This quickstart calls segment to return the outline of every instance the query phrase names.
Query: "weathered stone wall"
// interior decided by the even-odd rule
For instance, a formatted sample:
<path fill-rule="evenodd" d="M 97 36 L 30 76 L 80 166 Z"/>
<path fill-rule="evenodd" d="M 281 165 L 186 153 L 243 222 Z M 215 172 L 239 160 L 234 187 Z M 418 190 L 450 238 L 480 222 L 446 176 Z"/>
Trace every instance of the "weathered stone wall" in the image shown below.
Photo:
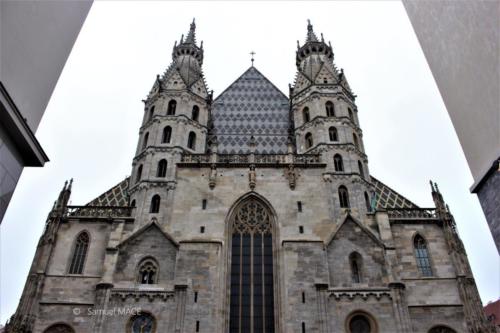
<path fill-rule="evenodd" d="M 412 321 L 413 333 L 426 333 L 433 327 L 439 325 L 447 326 L 453 329 L 458 333 L 463 333 L 467 332 L 464 319 L 464 314 L 461 306 L 438 306 L 434 307 L 410 307 L 409 310 Z"/>

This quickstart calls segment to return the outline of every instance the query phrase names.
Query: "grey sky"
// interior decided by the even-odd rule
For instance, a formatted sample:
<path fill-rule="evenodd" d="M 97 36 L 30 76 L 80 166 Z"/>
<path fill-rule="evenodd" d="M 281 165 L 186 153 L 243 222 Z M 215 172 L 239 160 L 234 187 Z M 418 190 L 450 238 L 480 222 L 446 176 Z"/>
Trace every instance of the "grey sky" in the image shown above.
<path fill-rule="evenodd" d="M 365 147 L 369 158 L 370 173 L 422 207 L 433 206 L 428 180 L 432 178 L 439 186 L 456 219 L 459 231 L 466 247 L 483 303 L 500 297 L 500 280 L 499 257 L 476 196 L 469 193 L 472 178 L 451 123 L 402 4 L 398 2 L 250 2 L 149 2 L 95 2 L 70 56 L 37 132 L 37 136 L 51 161 L 43 168 L 29 168 L 24 170 L 1 227 L 1 323 L 5 322 L 15 310 L 47 215 L 65 180 L 74 177 L 71 205 L 83 205 L 126 177 L 130 172 L 143 112 L 142 102 L 154 82 L 156 74 L 161 74 L 170 63 L 174 41 L 187 32 L 192 18 L 196 17 L 198 41 L 204 40 L 205 57 L 203 66 L 208 85 L 218 95 L 250 66 L 250 51 L 255 50 L 255 66 L 286 94 L 295 76 L 295 53 L 297 40 L 304 42 L 308 17 L 312 21 L 316 33 L 331 41 L 335 54 L 335 64 L 344 70 L 351 87 L 358 96 L 357 103 Z"/>

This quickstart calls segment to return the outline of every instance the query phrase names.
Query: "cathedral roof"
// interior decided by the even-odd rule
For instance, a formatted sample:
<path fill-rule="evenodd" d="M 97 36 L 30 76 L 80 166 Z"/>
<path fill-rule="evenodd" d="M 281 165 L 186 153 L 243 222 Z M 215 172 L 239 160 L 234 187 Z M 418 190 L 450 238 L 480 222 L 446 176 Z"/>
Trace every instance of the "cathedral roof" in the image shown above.
<path fill-rule="evenodd" d="M 128 198 L 127 191 L 129 183 L 129 176 L 122 181 L 114 186 L 110 189 L 100 195 L 96 198 L 89 202 L 86 206 L 128 206 Z"/>
<path fill-rule="evenodd" d="M 388 186 L 372 176 L 371 179 L 374 186 L 377 197 L 377 209 L 398 208 L 418 208 L 418 206 Z M 129 177 L 128 177 L 87 204 L 87 206 L 128 206 L 128 198 L 127 191 L 129 183 Z"/>
<path fill-rule="evenodd" d="M 236 153 L 249 153 L 248 143 L 252 135 L 256 139 L 256 153 L 267 154 L 286 153 L 289 124 L 289 99 L 276 86 L 253 66 L 246 71 L 214 100 L 212 107 L 214 133 L 217 137 L 219 153 L 227 154 Z"/>

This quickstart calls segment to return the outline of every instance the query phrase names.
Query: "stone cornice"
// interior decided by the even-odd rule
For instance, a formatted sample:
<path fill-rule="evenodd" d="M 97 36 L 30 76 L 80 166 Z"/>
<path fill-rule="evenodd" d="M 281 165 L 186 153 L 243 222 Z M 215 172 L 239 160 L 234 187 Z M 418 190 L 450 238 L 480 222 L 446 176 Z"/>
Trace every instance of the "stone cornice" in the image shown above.
<path fill-rule="evenodd" d="M 320 116 L 316 116 L 308 122 L 300 126 L 295 128 L 295 132 L 300 131 L 307 129 L 311 127 L 316 127 L 317 125 L 321 125 L 325 123 L 326 122 L 334 122 L 338 123 L 339 122 L 343 125 L 349 124 L 351 128 L 355 129 L 358 135 L 359 135 L 361 139 L 363 136 L 361 128 L 354 123 L 350 118 L 345 116 L 335 117 Z"/>
<path fill-rule="evenodd" d="M 132 299 L 136 301 L 143 299 L 147 299 L 148 301 L 152 301 L 156 299 L 166 301 L 171 298 L 174 298 L 175 294 L 175 290 L 168 290 L 164 289 L 152 290 L 129 288 L 115 288 L 111 290 L 111 298 L 118 298 L 124 301 L 128 299 Z"/>
<path fill-rule="evenodd" d="M 391 290 L 388 288 L 378 288 L 360 287 L 357 288 L 331 288 L 326 291 L 330 297 L 334 297 L 336 301 L 337 300 L 347 299 L 348 300 L 353 300 L 359 298 L 366 300 L 371 296 L 380 301 L 384 297 L 390 300 L 392 297 Z"/>
<path fill-rule="evenodd" d="M 133 166 L 135 166 L 138 160 L 149 154 L 153 154 L 157 152 L 170 152 L 173 154 L 181 154 L 188 151 L 184 148 L 180 146 L 148 146 L 133 158 Z"/>
<path fill-rule="evenodd" d="M 333 179 L 350 180 L 354 183 L 360 183 L 364 184 L 373 190 L 375 190 L 375 186 L 364 178 L 358 173 L 348 173 L 330 172 L 327 172 L 323 173 L 323 180 L 326 182 L 331 182 L 332 180 Z"/>
<path fill-rule="evenodd" d="M 354 102 L 354 95 L 351 95 L 349 91 L 343 86 L 339 83 L 334 84 L 312 84 L 308 86 L 299 92 L 293 95 L 291 98 L 292 107 L 295 105 L 300 105 L 308 101 L 310 96 L 317 95 L 324 97 L 336 97 L 342 99 L 353 107 L 355 111 L 357 111 L 357 107 Z M 318 90 L 324 90 L 328 89 L 332 86 L 338 90 L 334 92 L 323 92 L 315 90 L 311 91 L 314 88 L 318 88 Z M 305 95 L 310 94 L 307 96 Z"/>
<path fill-rule="evenodd" d="M 132 194 L 140 190 L 153 188 L 160 187 L 166 187 L 167 190 L 175 190 L 177 183 L 176 181 L 167 180 L 163 181 L 155 180 L 151 180 L 143 179 L 129 188 L 128 193 Z"/>
<path fill-rule="evenodd" d="M 307 150 L 306 153 L 311 154 L 318 153 L 320 154 L 326 151 L 330 150 L 334 148 L 340 148 L 348 152 L 354 151 L 355 152 L 361 157 L 365 163 L 368 163 L 367 155 L 362 152 L 357 148 L 355 146 L 353 143 L 320 143 Z"/>
<path fill-rule="evenodd" d="M 154 123 L 161 123 L 161 120 L 174 120 L 178 124 L 189 124 L 201 130 L 204 134 L 208 134 L 208 127 L 199 123 L 199 122 L 195 121 L 183 114 L 175 115 L 161 115 L 157 114 L 152 117 L 152 119 L 147 122 L 142 126 L 141 126 L 139 130 L 139 134 L 142 135 L 146 129 L 150 127 Z"/>

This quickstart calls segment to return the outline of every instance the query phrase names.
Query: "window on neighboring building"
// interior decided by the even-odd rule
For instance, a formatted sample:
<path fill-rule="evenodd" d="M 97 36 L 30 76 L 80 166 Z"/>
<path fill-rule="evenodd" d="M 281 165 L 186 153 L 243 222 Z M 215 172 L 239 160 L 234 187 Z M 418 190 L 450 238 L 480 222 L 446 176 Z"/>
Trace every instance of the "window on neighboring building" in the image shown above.
<path fill-rule="evenodd" d="M 154 195 L 151 200 L 150 213 L 157 213 L 159 212 L 160 204 L 161 199 L 159 195 Z"/>
<path fill-rule="evenodd" d="M 167 167 L 167 163 L 166 159 L 163 159 L 159 161 L 157 169 L 157 177 L 162 177 L 160 178 L 166 177 Z"/>
<path fill-rule="evenodd" d="M 358 167 L 359 173 L 362 178 L 365 178 L 364 173 L 363 166 L 361 162 L 362 161 L 358 161 Z"/>
<path fill-rule="evenodd" d="M 334 157 L 334 167 L 335 171 L 339 172 L 343 172 L 344 171 L 343 160 L 340 154 L 335 154 Z"/>
<path fill-rule="evenodd" d="M 142 150 L 146 149 L 146 148 L 148 144 L 149 134 L 147 131 L 144 136 L 143 141 Z"/>
<path fill-rule="evenodd" d="M 350 319 L 349 324 L 349 333 L 373 333 L 372 328 L 370 322 L 370 321 L 366 316 L 359 314 L 357 314 Z"/>
<path fill-rule="evenodd" d="M 308 149 L 312 147 L 313 145 L 313 140 L 312 135 L 311 133 L 307 133 L 305 136 L 306 149 Z"/>
<path fill-rule="evenodd" d="M 172 100 L 169 101 L 167 109 L 167 115 L 175 115 L 177 102 L 175 102 L 177 101 L 172 99 Z"/>
<path fill-rule="evenodd" d="M 348 208 L 350 207 L 349 200 L 349 196 L 347 188 L 345 186 L 341 185 L 338 190 L 339 199 L 340 207 L 343 208 Z"/>
<path fill-rule="evenodd" d="M 142 172 L 143 166 L 141 163 L 137 169 L 136 177 L 136 181 L 134 182 L 138 183 L 141 180 L 142 176 Z"/>
<path fill-rule="evenodd" d="M 194 105 L 192 109 L 192 120 L 197 121 L 198 121 L 199 115 L 199 107 L 196 105 Z"/>
<path fill-rule="evenodd" d="M 187 145 L 189 149 L 195 150 L 196 142 L 196 134 L 194 132 L 190 132 L 188 138 L 188 143 Z"/>
<path fill-rule="evenodd" d="M 334 142 L 338 141 L 338 132 L 336 128 L 332 126 L 332 127 L 329 128 L 329 137 L 330 141 L 334 141 Z"/>
<path fill-rule="evenodd" d="M 424 238 L 420 235 L 416 235 L 414 239 L 414 248 L 417 265 L 420 272 L 423 276 L 433 276 L 430 260 L 426 242 Z"/>
<path fill-rule="evenodd" d="M 147 259 L 143 259 L 139 265 L 138 274 L 138 282 L 141 284 L 153 284 L 157 283 L 157 278 L 158 266 L 155 260 L 151 258 L 145 258 Z"/>
<path fill-rule="evenodd" d="M 271 333 L 275 331 L 274 322 L 273 260 L 273 236 L 271 224 L 271 211 L 257 199 L 252 198 L 245 201 L 236 209 L 232 223 L 231 255 L 230 315 L 229 332 L 250 332 L 252 326 L 254 332 L 267 332 Z"/>
<path fill-rule="evenodd" d="M 170 143 L 171 139 L 172 129 L 170 126 L 166 126 L 163 130 L 162 139 L 162 143 Z"/>
<path fill-rule="evenodd" d="M 70 274 L 83 274 L 84 266 L 87 253 L 89 245 L 90 238 L 88 233 L 84 231 L 79 234 L 76 239 L 74 246 L 72 258 L 68 272 Z"/>
<path fill-rule="evenodd" d="M 308 107 L 304 107 L 303 112 L 302 110 L 304 123 L 306 123 L 310 121 L 310 116 L 309 109 Z"/>
<path fill-rule="evenodd" d="M 351 279 L 353 283 L 361 283 L 362 281 L 361 275 L 362 259 L 361 255 L 357 252 L 352 252 L 349 257 L 349 261 L 351 269 Z"/>
<path fill-rule="evenodd" d="M 325 103 L 326 113 L 327 117 L 334 117 L 335 115 L 334 108 L 334 104 L 330 101 L 329 101 Z"/>

